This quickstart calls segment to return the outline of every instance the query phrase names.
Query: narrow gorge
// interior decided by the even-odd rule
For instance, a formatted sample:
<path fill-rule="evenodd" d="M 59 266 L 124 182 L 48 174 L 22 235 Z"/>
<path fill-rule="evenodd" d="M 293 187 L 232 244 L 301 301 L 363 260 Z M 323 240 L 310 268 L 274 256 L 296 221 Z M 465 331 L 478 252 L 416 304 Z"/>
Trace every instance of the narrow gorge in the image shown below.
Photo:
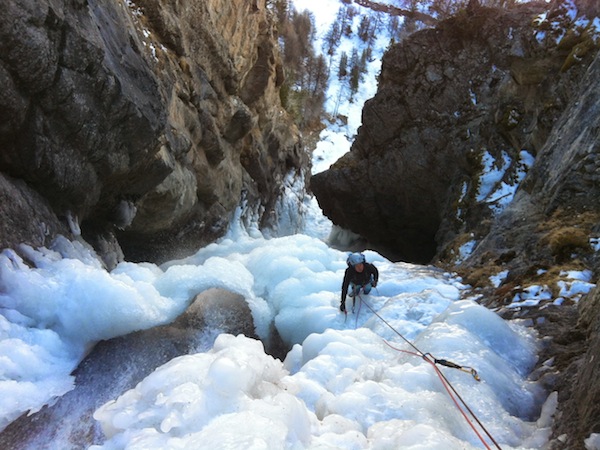
<path fill-rule="evenodd" d="M 290 178 L 301 183 L 335 225 L 363 237 L 370 247 L 393 261 L 430 264 L 460 275 L 478 301 L 505 319 L 520 319 L 535 328 L 544 344 L 536 371 L 532 374 L 549 392 L 558 391 L 558 408 L 548 449 L 582 449 L 585 437 L 600 432 L 600 292 L 597 287 L 577 302 L 508 309 L 511 298 L 538 282 L 559 293 L 562 272 L 587 269 L 597 283 L 600 266 L 597 244 L 600 236 L 600 5 L 594 0 L 516 2 L 506 9 L 487 8 L 475 0 L 446 20 L 432 22 L 398 43 L 391 43 L 382 60 L 377 93 L 363 107 L 362 122 L 350 151 L 324 172 L 311 176 L 311 148 L 282 102 L 284 67 L 272 2 L 265 0 L 212 0 L 180 2 L 157 0 L 6 0 L 0 22 L 0 248 L 50 247 L 58 235 L 92 246 L 108 271 L 122 261 L 161 263 L 190 255 L 224 235 L 238 210 L 265 230 L 279 226 L 277 205 Z M 152 330 L 152 343 L 177 334 L 166 358 L 186 350 L 182 320 L 170 327 Z M 501 172 L 496 185 L 519 186 L 513 197 L 483 190 L 480 177 L 487 163 Z M 507 274 L 498 286 L 490 282 L 490 277 L 500 272 Z M 17 428 L 4 434 L 5 441 L 22 432 Z M 244 322 L 233 329 L 249 330 L 252 325 Z M 381 9 L 376 2 L 357 2 Z M 112 344 L 101 344 L 99 355 Z"/>

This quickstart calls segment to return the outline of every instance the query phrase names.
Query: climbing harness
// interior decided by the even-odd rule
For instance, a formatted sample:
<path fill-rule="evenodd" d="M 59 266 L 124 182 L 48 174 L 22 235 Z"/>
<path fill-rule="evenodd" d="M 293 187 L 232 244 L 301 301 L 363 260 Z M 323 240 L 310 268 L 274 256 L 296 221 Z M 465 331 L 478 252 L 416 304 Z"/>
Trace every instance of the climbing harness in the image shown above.
<path fill-rule="evenodd" d="M 484 445 L 486 449 L 490 450 L 491 448 L 479 432 L 461 406 L 461 403 L 471 416 L 487 436 L 493 443 L 498 450 L 502 450 L 500 446 L 486 428 L 452 385 L 440 369 L 439 365 L 463 371 L 472 375 L 475 380 L 479 382 L 481 380 L 477 372 L 474 368 L 460 365 L 445 359 L 438 359 L 429 353 L 424 353 L 420 350 L 400 333 L 368 304 L 359 295 L 360 305 L 364 304 L 367 308 L 396 334 L 403 340 L 411 346 L 414 351 L 409 351 L 397 348 L 393 346 L 384 339 L 384 343 L 394 350 L 416 356 L 421 358 L 432 366 L 449 395 L 467 422 Z"/>
<path fill-rule="evenodd" d="M 358 312 L 355 319 L 355 328 L 357 327 L 358 317 L 360 313 L 360 311 L 362 303 L 362 299 L 360 295 L 360 287 L 355 290 L 351 296 L 353 300 L 352 303 L 352 308 L 351 310 L 354 315 L 355 312 L 356 300 L 358 297 L 359 301 L 359 307 Z M 343 311 L 345 315 L 344 322 L 345 323 L 346 323 L 348 314 L 346 307 L 344 306 L 344 310 Z M 345 301 L 344 300 L 344 305 L 345 305 Z"/>

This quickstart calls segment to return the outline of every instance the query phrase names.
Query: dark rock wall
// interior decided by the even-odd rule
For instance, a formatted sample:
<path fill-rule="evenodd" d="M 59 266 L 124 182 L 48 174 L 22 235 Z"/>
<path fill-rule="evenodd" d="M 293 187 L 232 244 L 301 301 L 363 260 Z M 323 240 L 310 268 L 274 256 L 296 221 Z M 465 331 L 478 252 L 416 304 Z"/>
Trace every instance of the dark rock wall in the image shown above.
<path fill-rule="evenodd" d="M 510 312 L 502 308 L 523 287 L 536 284 L 549 286 L 554 297 L 558 297 L 560 289 L 556 282 L 562 272 L 569 270 L 591 270 L 593 282 L 598 283 L 600 257 L 589 242 L 600 235 L 600 166 L 599 161 L 600 139 L 600 53 L 587 70 L 565 111 L 556 123 L 511 205 L 493 222 L 489 233 L 482 238 L 472 255 L 458 268 L 482 295 L 482 303 L 497 309 L 505 317 L 533 318 L 548 347 L 541 356 L 540 363 L 551 357 L 555 362 L 552 371 L 544 382 L 548 390 L 558 392 L 559 408 L 555 417 L 553 434 L 548 449 L 585 450 L 584 440 L 592 433 L 600 433 L 600 392 L 597 381 L 600 376 L 600 292 L 597 287 L 576 304 L 566 302 L 560 306 L 542 305 L 538 308 L 519 308 Z M 483 279 L 502 270 L 509 271 L 506 281 L 496 289 L 486 288 Z"/>
<path fill-rule="evenodd" d="M 0 170 L 4 177 L 2 196 L 12 199 L 13 181 L 35 194 L 28 197 L 29 209 L 52 212 L 44 233 L 4 221 L 0 247 L 14 247 L 22 242 L 37 245 L 49 242 L 69 216 L 75 233 L 79 224 L 83 236 L 103 254 L 117 254 L 122 246 L 128 259 L 159 261 L 188 253 L 222 235 L 244 191 L 256 210 L 269 211 L 280 192 L 282 179 L 288 171 L 304 172 L 308 163 L 295 128 L 281 107 L 278 94 L 282 73 L 272 18 L 264 1 L 211 1 L 174 4 L 157 0 L 141 0 L 134 3 L 115 0 L 7 1 L 3 8 L 0 25 Z M 19 217 L 30 213 L 17 202 L 3 202 L 0 206 L 2 217 Z"/>
<path fill-rule="evenodd" d="M 448 258 L 458 237 L 467 235 L 486 236 L 495 214 L 488 204 L 477 200 L 483 153 L 487 152 L 500 162 L 506 154 L 512 161 L 506 172 L 508 178 L 514 175 L 522 149 L 534 155 L 541 151 L 557 119 L 566 108 L 595 52 L 595 47 L 574 58 L 573 53 L 590 42 L 573 25 L 563 8 L 557 8 L 546 21 L 535 20 L 549 5 L 537 3 L 506 10 L 472 7 L 430 29 L 414 34 L 405 41 L 390 48 L 383 58 L 377 95 L 364 105 L 362 125 L 350 152 L 339 160 L 328 170 L 311 178 L 311 186 L 324 212 L 337 224 L 362 235 L 375 247 L 391 258 L 419 262 Z M 562 29 L 572 29 L 560 40 L 556 39 L 560 31 L 551 29 L 556 21 Z"/>
<path fill-rule="evenodd" d="M 562 388 L 559 392 L 559 401 L 562 407 L 555 421 L 554 437 L 567 436 L 564 442 L 554 440 L 551 448 L 556 449 L 568 448 L 573 449 L 587 449 L 583 442 L 592 433 L 600 433 L 600 384 L 597 380 L 600 376 L 600 291 L 596 287 L 578 306 L 579 319 L 577 325 L 574 329 L 580 333 L 580 339 L 573 341 L 572 345 L 576 348 L 575 357 L 570 360 L 570 364 L 564 369 L 561 381 Z"/>
<path fill-rule="evenodd" d="M 600 55 L 597 54 L 591 65 L 586 69 L 578 90 L 574 92 L 564 112 L 555 125 L 537 156 L 535 163 L 523 181 L 512 203 L 492 223 L 487 234 L 483 235 L 472 255 L 463 265 L 470 268 L 487 266 L 490 274 L 507 268 L 534 281 L 531 275 L 539 269 L 547 270 L 554 267 L 590 268 L 596 273 L 600 267 L 597 254 L 590 247 L 590 239 L 597 237 L 600 231 L 600 135 L 598 131 L 600 127 Z"/>

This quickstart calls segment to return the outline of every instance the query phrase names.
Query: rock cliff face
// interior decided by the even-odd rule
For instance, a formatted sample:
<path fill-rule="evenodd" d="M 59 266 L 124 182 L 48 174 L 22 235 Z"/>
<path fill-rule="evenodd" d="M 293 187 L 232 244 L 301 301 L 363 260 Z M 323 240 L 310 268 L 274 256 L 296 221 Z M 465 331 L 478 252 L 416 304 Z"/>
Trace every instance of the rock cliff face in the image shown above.
<path fill-rule="evenodd" d="M 580 32 L 575 32 L 564 10 L 555 10 L 551 19 L 543 20 L 536 18 L 548 6 L 534 3 L 506 11 L 475 7 L 420 33 L 391 48 L 384 56 L 377 95 L 364 105 L 362 126 L 350 152 L 333 165 L 331 169 L 312 178 L 311 185 L 323 210 L 336 224 L 360 234 L 390 257 L 414 262 L 428 262 L 442 253 L 458 234 L 470 232 L 493 219 L 494 211 L 491 199 L 480 197 L 479 179 L 485 154 L 500 167 L 506 160 L 506 182 L 518 172 L 522 149 L 535 156 L 541 150 L 556 120 L 565 109 L 585 68 L 591 61 L 593 44 Z M 557 36 L 565 27 L 571 31 L 557 45 Z"/>
<path fill-rule="evenodd" d="M 268 217 L 279 194 L 284 176 L 292 170 L 302 177 L 307 163 L 296 129 L 281 108 L 278 93 L 283 75 L 271 15 L 264 0 L 215 0 L 177 3 L 149 0 L 135 2 L 119 0 L 6 1 L 0 21 L 0 79 L 3 87 L 0 97 L 0 187 L 2 223 L 0 247 L 13 247 L 21 242 L 46 246 L 57 233 L 79 232 L 101 252 L 109 266 L 121 257 L 121 247 L 130 260 L 145 259 L 160 261 L 190 252 L 223 234 L 243 192 L 251 207 Z"/>

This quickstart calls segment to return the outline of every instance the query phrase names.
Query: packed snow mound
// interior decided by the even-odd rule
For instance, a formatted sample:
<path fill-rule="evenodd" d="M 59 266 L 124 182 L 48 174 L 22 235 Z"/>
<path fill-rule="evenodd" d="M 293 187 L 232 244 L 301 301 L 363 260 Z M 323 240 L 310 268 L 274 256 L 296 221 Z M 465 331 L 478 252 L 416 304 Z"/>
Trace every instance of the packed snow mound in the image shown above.
<path fill-rule="evenodd" d="M 101 422 L 108 441 L 92 449 L 117 449 L 134 445 L 146 449 L 185 448 L 227 449 L 236 448 L 401 448 L 414 449 L 433 448 L 458 449 L 481 448 L 481 442 L 462 416 L 430 364 L 420 357 L 394 349 L 415 350 L 397 337 L 389 345 L 371 328 L 332 330 L 309 335 L 302 344 L 296 344 L 283 363 L 266 354 L 260 342 L 241 336 L 221 335 L 210 352 L 179 357 L 158 369 L 132 390 L 98 409 L 94 417 Z M 471 301 L 459 301 L 450 306 L 447 311 L 422 332 L 415 345 L 436 352 L 436 356 L 478 367 L 481 383 L 463 371 L 444 369 L 445 374 L 503 448 L 535 448 L 547 438 L 547 423 L 526 422 L 538 414 L 544 395 L 535 385 L 525 380 L 521 369 L 535 361 L 536 341 L 524 330 L 499 322 L 495 314 Z"/>
<path fill-rule="evenodd" d="M 348 254 L 331 248 L 319 239 L 303 235 L 268 239 L 233 228 L 227 237 L 198 251 L 191 257 L 163 265 L 123 263 L 108 273 L 86 249 L 63 240 L 52 250 L 28 250 L 29 265 L 8 250 L 0 256 L 0 277 L 3 287 L 2 332 L 25 358 L 4 351 L 0 388 L 7 410 L 2 411 L 4 423 L 72 388 L 71 371 L 92 341 L 168 322 L 179 315 L 199 292 L 218 287 L 240 294 L 247 300 L 260 337 L 268 338 L 272 323 L 291 350 L 283 362 L 266 354 L 261 342 L 243 336 L 219 335 L 210 351 L 176 358 L 158 369 L 133 389 L 100 408 L 94 415 L 105 431 L 107 440 L 94 448 L 401 448 L 468 448 L 482 447 L 479 439 L 461 415 L 431 364 L 422 358 L 421 352 L 477 369 L 481 382 L 461 370 L 442 368 L 448 379 L 504 448 L 538 447 L 547 440 L 548 421 L 534 422 L 547 395 L 526 378 L 536 359 L 536 340 L 529 329 L 506 322 L 471 300 L 461 300 L 466 287 L 456 277 L 433 267 L 391 262 L 374 251 L 365 251 L 366 259 L 379 267 L 380 281 L 370 295 L 357 299 L 354 315 L 339 313 L 341 284 Z M 34 361 L 42 361 L 37 372 L 28 372 Z M 106 304 L 113 313 L 104 315 L 98 307 Z"/>

